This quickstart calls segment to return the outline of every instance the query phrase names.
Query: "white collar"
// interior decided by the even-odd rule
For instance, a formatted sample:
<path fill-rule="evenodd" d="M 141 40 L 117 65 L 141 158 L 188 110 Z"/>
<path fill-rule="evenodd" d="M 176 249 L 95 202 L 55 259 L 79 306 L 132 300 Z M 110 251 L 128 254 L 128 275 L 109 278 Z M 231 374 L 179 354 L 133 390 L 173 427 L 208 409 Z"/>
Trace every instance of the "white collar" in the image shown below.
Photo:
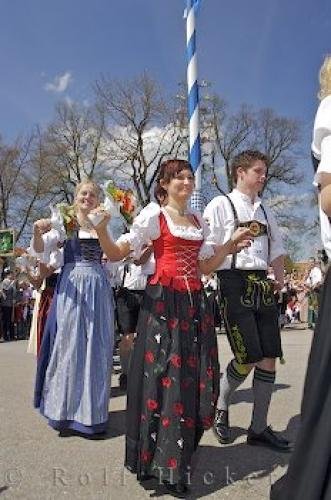
<path fill-rule="evenodd" d="M 236 198 L 242 200 L 251 205 L 258 206 L 261 204 L 261 198 L 258 196 L 257 195 L 254 201 L 255 202 L 252 202 L 251 197 L 248 195 L 240 191 L 239 189 L 235 188 L 234 188 L 231 193 Z"/>

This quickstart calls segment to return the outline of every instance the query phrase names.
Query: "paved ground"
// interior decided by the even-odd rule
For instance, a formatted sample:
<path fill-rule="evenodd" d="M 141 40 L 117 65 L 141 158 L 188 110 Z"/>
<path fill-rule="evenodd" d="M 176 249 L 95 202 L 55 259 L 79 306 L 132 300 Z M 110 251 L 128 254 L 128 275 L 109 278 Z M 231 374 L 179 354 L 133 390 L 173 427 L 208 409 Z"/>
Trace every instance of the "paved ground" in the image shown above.
<path fill-rule="evenodd" d="M 87 440 L 79 437 L 59 438 L 57 434 L 31 406 L 35 361 L 33 356 L 26 354 L 27 341 L 0 344 L 0 491 L 3 499 L 45 500 L 70 499 L 96 499 L 104 500 L 121 499 L 170 498 L 161 487 L 156 492 L 149 481 L 144 489 L 123 467 L 123 458 L 125 423 L 125 397 L 117 390 L 118 376 L 113 377 L 113 396 L 110 403 L 109 428 L 107 439 L 98 441 Z M 288 462 L 288 455 L 279 454 L 262 448 L 248 447 L 245 443 L 245 431 L 249 425 L 252 404 L 251 381 L 250 377 L 235 395 L 231 413 L 234 442 L 227 446 L 219 447 L 211 431 L 205 434 L 196 456 L 191 498 L 198 498 L 242 500 L 248 498 L 255 500 L 268 499 L 269 484 L 282 475 Z M 293 438 L 299 425 L 299 410 L 304 376 L 311 339 L 311 330 L 288 328 L 283 333 L 283 346 L 287 364 L 279 366 L 269 421 L 275 429 L 284 431 L 288 437 Z M 224 335 L 219 335 L 220 360 L 223 369 L 230 357 L 230 352 Z"/>

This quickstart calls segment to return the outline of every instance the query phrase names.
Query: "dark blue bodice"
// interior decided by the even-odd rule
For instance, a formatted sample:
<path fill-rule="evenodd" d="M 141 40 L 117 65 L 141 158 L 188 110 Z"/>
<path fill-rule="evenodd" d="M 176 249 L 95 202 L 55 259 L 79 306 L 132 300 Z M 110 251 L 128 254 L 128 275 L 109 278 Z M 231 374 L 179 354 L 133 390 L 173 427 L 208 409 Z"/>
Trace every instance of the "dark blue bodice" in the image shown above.
<path fill-rule="evenodd" d="M 77 262 L 92 262 L 101 263 L 102 251 L 100 244 L 98 239 L 80 238 L 75 237 L 65 241 L 64 248 L 64 264 L 72 263 Z"/>

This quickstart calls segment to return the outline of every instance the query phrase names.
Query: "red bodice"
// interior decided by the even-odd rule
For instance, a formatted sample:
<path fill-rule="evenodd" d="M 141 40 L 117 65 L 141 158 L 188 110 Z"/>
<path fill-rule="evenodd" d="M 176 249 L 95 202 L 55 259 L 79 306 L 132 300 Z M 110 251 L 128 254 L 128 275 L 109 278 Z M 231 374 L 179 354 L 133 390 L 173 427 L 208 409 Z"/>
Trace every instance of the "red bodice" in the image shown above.
<path fill-rule="evenodd" d="M 198 256 L 200 248 L 203 242 L 202 240 L 189 240 L 172 235 L 168 227 L 165 217 L 161 211 L 160 216 L 160 237 L 153 241 L 154 254 L 155 258 L 155 270 L 154 274 L 150 279 L 150 284 L 156 284 L 161 283 L 162 285 L 169 286 L 180 291 L 187 291 L 200 290 L 202 286 L 198 266 Z"/>

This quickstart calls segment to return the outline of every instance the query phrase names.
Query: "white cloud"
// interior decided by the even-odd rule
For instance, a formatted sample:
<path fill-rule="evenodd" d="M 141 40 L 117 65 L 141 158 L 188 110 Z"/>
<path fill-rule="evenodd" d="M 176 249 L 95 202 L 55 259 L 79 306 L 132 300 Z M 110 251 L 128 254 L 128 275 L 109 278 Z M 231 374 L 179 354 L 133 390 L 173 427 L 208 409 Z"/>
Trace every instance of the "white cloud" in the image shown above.
<path fill-rule="evenodd" d="M 63 75 L 56 75 L 52 82 L 50 82 L 46 83 L 44 87 L 46 91 L 52 91 L 50 92 L 60 93 L 65 91 L 73 80 L 72 75 L 70 71 L 66 71 Z"/>

